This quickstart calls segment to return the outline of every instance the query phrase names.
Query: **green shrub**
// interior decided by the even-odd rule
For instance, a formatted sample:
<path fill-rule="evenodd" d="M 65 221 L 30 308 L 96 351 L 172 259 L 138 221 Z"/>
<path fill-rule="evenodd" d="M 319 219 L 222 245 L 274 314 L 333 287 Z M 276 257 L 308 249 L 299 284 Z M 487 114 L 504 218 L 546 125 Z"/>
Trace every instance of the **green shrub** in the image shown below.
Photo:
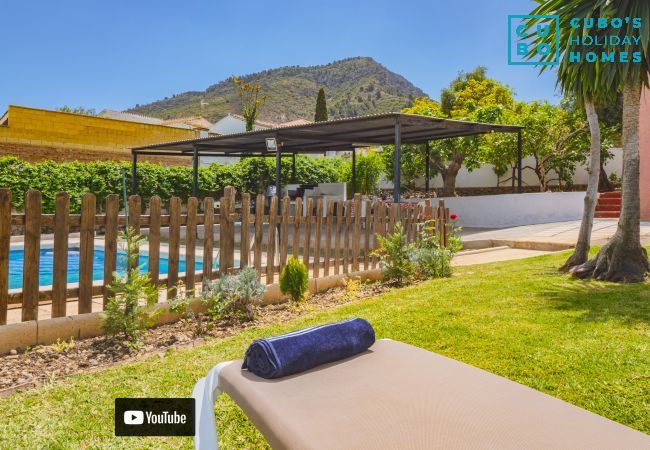
<path fill-rule="evenodd" d="M 292 256 L 293 257 L 289 257 L 280 275 L 280 289 L 283 294 L 288 294 L 294 302 L 298 302 L 304 299 L 308 289 L 308 269 L 302 261 Z"/>
<path fill-rule="evenodd" d="M 409 257 L 414 247 L 407 243 L 407 239 L 401 222 L 396 222 L 394 232 L 389 234 L 385 237 L 380 235 L 376 236 L 380 244 L 380 248 L 374 252 L 380 259 L 380 266 L 386 279 L 396 282 L 400 286 L 415 275 L 415 268 Z"/>
<path fill-rule="evenodd" d="M 169 303 L 169 311 L 180 315 L 180 321 L 187 327 L 193 329 L 194 336 L 201 336 L 207 333 L 210 324 L 204 319 L 204 315 L 198 309 L 194 308 L 192 304 L 196 300 L 192 295 L 188 295 L 188 291 L 184 287 L 183 283 L 181 281 L 176 288 L 176 295 Z"/>
<path fill-rule="evenodd" d="M 63 191 L 70 192 L 70 206 L 73 213 L 79 213 L 82 194 L 89 192 L 96 195 L 98 208 L 102 209 L 108 195 L 119 194 L 122 203 L 122 172 L 125 176 L 127 187 L 131 184 L 131 164 L 127 162 L 110 162 L 101 161 L 85 163 L 76 162 L 58 163 L 50 161 L 29 164 L 14 157 L 0 157 L 0 187 L 12 190 L 12 204 L 18 211 L 23 209 L 25 192 L 31 187 L 43 193 L 43 213 L 53 213 L 56 194 Z M 211 164 L 207 167 L 200 167 L 198 175 L 198 196 L 202 198 L 208 196 L 219 198 L 227 185 L 232 185 L 240 192 L 263 193 L 266 187 L 275 182 L 275 160 L 271 158 L 247 158 L 230 165 Z M 138 192 L 146 204 L 152 196 L 157 195 L 166 203 L 171 196 L 179 196 L 184 202 L 192 193 L 192 169 L 186 166 L 170 167 L 141 161 L 137 166 Z M 296 183 L 318 183 L 346 181 L 349 175 L 349 162 L 340 157 L 326 158 L 298 155 L 296 162 Z M 283 185 L 291 182 L 291 160 L 283 157 L 281 171 Z"/>
<path fill-rule="evenodd" d="M 451 262 L 454 256 L 462 247 L 460 239 L 459 228 L 454 228 L 447 234 L 447 247 L 443 246 L 440 241 L 440 236 L 436 235 L 435 230 L 435 221 L 426 221 L 423 225 L 419 240 L 413 245 L 409 258 L 414 265 L 417 277 L 423 279 L 446 277 L 451 276 L 452 272 Z"/>
<path fill-rule="evenodd" d="M 384 172 L 384 162 L 382 157 L 380 154 L 373 151 L 369 151 L 365 154 L 358 155 L 356 159 L 356 191 L 366 195 L 373 194 L 379 190 L 379 182 Z M 351 181 L 351 172 L 349 178 Z"/>
<path fill-rule="evenodd" d="M 122 334 L 132 345 L 136 346 L 144 330 L 153 325 L 153 314 L 148 310 L 158 299 L 158 289 L 151 281 L 147 272 L 141 272 L 137 266 L 138 254 L 137 250 L 145 238 L 135 233 L 130 227 L 126 232 L 120 234 L 120 238 L 124 241 L 127 258 L 127 268 L 124 276 L 120 276 L 116 271 L 113 275 L 115 280 L 108 286 L 114 295 L 109 298 L 103 317 L 103 330 L 110 336 L 116 336 Z M 140 305 L 143 300 L 145 305 Z"/>
<path fill-rule="evenodd" d="M 265 289 L 263 284 L 259 282 L 258 272 L 252 268 L 243 268 L 238 275 L 225 275 L 214 282 L 207 281 L 204 285 L 202 293 L 202 300 L 206 306 L 209 315 L 214 319 L 225 317 L 242 317 L 249 321 L 255 319 L 255 305 L 263 295 Z"/>

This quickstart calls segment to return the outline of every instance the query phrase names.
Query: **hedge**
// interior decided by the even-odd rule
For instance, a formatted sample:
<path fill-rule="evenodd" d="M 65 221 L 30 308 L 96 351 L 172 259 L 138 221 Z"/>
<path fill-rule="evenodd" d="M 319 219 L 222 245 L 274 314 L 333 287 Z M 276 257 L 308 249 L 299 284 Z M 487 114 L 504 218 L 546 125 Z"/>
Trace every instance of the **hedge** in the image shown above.
<path fill-rule="evenodd" d="M 1 157 L 0 162 L 0 187 L 11 189 L 14 208 L 22 210 L 25 192 L 30 188 L 39 190 L 43 196 L 43 213 L 53 213 L 56 193 L 64 191 L 70 193 L 70 205 L 73 212 L 79 212 L 82 195 L 87 192 L 95 193 L 98 205 L 103 205 L 108 194 L 122 194 L 122 170 L 126 176 L 127 191 L 130 191 L 131 167 L 129 162 L 56 163 L 51 161 L 30 164 L 14 157 Z M 231 165 L 213 164 L 199 168 L 198 197 L 212 196 L 216 198 L 222 196 L 224 187 L 231 184 L 239 191 L 254 194 L 263 192 L 266 186 L 275 183 L 275 158 L 248 158 Z M 183 166 L 165 167 L 158 164 L 143 162 L 138 164 L 138 192 L 146 202 L 152 195 L 159 195 L 165 203 L 172 196 L 178 196 L 185 200 L 192 194 L 192 168 Z M 349 181 L 349 161 L 340 157 L 312 157 L 299 155 L 296 159 L 296 183 L 338 182 Z M 282 162 L 282 184 L 291 183 L 291 160 L 284 158 Z"/>

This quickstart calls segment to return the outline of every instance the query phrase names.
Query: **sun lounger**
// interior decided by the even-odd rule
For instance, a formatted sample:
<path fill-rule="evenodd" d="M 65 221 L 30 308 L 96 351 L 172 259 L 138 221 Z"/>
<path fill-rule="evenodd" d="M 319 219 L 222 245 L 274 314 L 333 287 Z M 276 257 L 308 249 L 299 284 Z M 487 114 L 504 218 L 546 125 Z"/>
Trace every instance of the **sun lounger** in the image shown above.
<path fill-rule="evenodd" d="M 218 448 L 213 402 L 221 392 L 227 393 L 242 409 L 274 449 L 425 449 L 440 448 L 549 449 L 554 448 L 623 449 L 650 448 L 650 436 L 494 374 L 407 344 L 385 339 L 378 341 L 367 351 L 351 358 L 320 366 L 300 374 L 272 380 L 262 379 L 241 368 L 242 361 L 219 363 L 194 387 L 197 411 L 195 445 L 200 450 Z"/>

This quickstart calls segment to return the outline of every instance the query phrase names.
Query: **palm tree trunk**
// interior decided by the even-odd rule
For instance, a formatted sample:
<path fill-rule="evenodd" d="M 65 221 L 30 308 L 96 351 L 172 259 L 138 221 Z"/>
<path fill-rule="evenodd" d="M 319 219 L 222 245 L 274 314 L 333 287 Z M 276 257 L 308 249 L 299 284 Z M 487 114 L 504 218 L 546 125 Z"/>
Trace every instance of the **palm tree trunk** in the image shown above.
<path fill-rule="evenodd" d="M 588 182 L 584 200 L 583 214 L 578 238 L 574 252 L 560 269 L 562 271 L 567 271 L 586 262 L 590 248 L 590 242 L 597 199 L 600 174 L 600 166 L 601 138 L 598 117 L 593 101 L 585 99 L 584 103 L 591 136 L 589 164 L 587 169 L 588 175 Z"/>
<path fill-rule="evenodd" d="M 575 270 L 574 274 L 582 278 L 591 277 L 602 280 L 630 282 L 640 282 L 644 280 L 646 274 L 650 269 L 647 253 L 641 245 L 640 238 L 640 193 L 639 180 L 640 176 L 639 135 L 639 119 L 641 86 L 641 80 L 629 81 L 624 84 L 623 95 L 623 118 L 622 122 L 623 154 L 622 210 L 615 235 L 604 245 L 596 256 Z"/>

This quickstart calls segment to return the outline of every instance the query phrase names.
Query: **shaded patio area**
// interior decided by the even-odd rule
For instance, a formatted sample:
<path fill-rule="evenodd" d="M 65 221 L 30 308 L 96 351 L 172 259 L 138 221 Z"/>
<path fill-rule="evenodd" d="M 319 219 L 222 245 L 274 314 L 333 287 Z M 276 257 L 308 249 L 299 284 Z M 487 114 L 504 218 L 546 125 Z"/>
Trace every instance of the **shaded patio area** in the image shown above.
<path fill-rule="evenodd" d="M 193 195 L 198 193 L 198 172 L 199 160 L 202 156 L 217 157 L 276 157 L 276 192 L 281 193 L 281 158 L 290 156 L 293 160 L 293 176 L 295 180 L 295 155 L 300 154 L 324 154 L 328 151 L 346 151 L 352 154 L 352 193 L 356 192 L 356 151 L 361 148 L 388 145 L 395 145 L 393 172 L 394 187 L 393 200 L 400 203 L 401 145 L 406 144 L 424 145 L 426 153 L 424 172 L 426 183 L 425 189 L 429 191 L 430 167 L 430 156 L 429 142 L 434 140 L 473 136 L 497 132 L 506 133 L 517 133 L 518 175 L 518 191 L 521 192 L 522 150 L 521 126 L 501 125 L 445 119 L 404 113 L 387 113 L 281 127 L 198 139 L 169 142 L 132 148 L 132 193 L 137 193 L 137 164 L 139 156 L 185 156 L 193 160 Z"/>

